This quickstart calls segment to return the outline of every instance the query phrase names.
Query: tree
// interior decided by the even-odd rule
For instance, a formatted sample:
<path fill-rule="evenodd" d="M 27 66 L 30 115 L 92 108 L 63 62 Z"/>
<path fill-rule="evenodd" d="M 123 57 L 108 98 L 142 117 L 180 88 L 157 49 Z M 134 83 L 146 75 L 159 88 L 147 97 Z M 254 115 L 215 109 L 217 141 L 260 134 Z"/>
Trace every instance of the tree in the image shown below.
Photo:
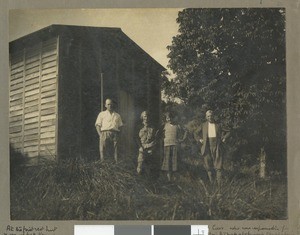
<path fill-rule="evenodd" d="M 274 160 L 282 162 L 286 153 L 286 81 L 285 38 L 285 13 L 283 9 L 276 8 L 246 8 L 240 9 L 236 8 L 224 9 L 186 9 L 180 12 L 177 19 L 179 26 L 179 34 L 173 37 L 172 45 L 168 46 L 169 52 L 169 67 L 176 75 L 175 79 L 163 81 L 164 93 L 169 97 L 181 99 L 185 104 L 194 109 L 205 105 L 214 109 L 222 121 L 236 130 L 237 139 L 246 139 L 253 152 L 259 152 L 261 148 L 271 151 L 275 145 L 280 148 L 280 156 Z"/>

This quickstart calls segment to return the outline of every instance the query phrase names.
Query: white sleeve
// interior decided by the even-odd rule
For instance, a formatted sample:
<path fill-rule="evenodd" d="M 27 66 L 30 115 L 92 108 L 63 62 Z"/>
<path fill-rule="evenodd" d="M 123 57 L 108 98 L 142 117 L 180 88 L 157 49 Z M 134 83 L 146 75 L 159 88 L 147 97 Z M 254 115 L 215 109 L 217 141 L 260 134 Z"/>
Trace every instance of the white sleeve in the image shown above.
<path fill-rule="evenodd" d="M 102 119 L 103 119 L 101 114 L 100 112 L 96 120 L 95 125 L 96 126 L 100 126 L 101 128 L 102 124 Z"/>

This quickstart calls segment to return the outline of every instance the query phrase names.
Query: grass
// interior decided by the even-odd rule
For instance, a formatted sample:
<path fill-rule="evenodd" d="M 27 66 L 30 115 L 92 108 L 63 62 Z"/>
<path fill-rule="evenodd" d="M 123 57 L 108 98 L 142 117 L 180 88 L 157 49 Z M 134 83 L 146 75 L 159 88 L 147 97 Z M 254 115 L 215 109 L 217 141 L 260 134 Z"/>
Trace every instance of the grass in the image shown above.
<path fill-rule="evenodd" d="M 223 178 L 222 195 L 218 198 L 216 189 L 208 184 L 205 171 L 199 159 L 188 157 L 180 161 L 180 171 L 176 174 L 174 182 L 168 182 L 165 175 L 161 173 L 158 178 L 147 175 L 138 176 L 135 172 L 136 166 L 135 161 L 125 160 L 117 164 L 109 163 L 72 161 L 47 163 L 36 166 L 18 167 L 14 166 L 11 178 L 11 220 L 17 220 L 214 220 L 223 219 L 227 220 L 262 219 L 285 219 L 287 215 L 287 183 L 285 177 L 270 178 L 263 180 L 258 179 L 252 174 L 241 169 L 237 171 L 224 171 Z"/>

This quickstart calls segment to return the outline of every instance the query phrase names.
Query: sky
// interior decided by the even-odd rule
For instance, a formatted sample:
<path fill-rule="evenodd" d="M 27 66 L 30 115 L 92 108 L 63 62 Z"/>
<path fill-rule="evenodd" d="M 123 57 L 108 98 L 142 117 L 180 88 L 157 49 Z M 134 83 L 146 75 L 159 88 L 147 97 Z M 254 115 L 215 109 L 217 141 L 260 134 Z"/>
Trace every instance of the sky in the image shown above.
<path fill-rule="evenodd" d="M 181 9 L 173 8 L 163 8 L 157 9 L 153 8 L 135 9 L 130 9 L 41 9 L 11 10 L 9 14 L 9 40 L 11 41 L 40 29 L 48 26 L 52 24 L 61 24 L 87 26 L 110 27 L 116 27 L 121 28 L 124 33 L 128 36 L 158 62 L 167 69 L 168 59 L 167 57 L 168 51 L 166 47 L 172 43 L 172 37 L 178 34 L 178 25 L 176 21 L 178 13 Z"/>

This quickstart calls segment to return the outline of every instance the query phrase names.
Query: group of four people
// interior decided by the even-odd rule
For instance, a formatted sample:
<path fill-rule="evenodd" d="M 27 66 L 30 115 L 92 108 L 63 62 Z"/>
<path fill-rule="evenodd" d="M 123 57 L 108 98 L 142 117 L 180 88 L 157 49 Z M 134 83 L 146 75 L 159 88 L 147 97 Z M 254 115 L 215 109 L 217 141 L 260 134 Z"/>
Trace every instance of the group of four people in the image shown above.
<path fill-rule="evenodd" d="M 183 131 L 184 134 L 180 134 L 183 128 L 174 122 L 174 115 L 169 112 L 165 114 L 165 123 L 160 130 L 155 129 L 150 123 L 149 118 L 149 114 L 147 111 L 143 111 L 140 116 L 142 124 L 143 125 L 139 132 L 139 148 L 137 160 L 137 173 L 140 174 L 143 172 L 146 160 L 156 158 L 158 145 L 162 136 L 164 148 L 163 149 L 163 160 L 161 166 L 161 170 L 166 171 L 169 182 L 172 178 L 172 172 L 176 172 L 178 168 L 178 145 L 185 140 L 187 132 Z M 204 160 L 204 165 L 210 182 L 212 183 L 216 182 L 220 184 L 222 176 L 223 155 L 220 147 L 223 141 L 224 143 L 229 134 L 228 132 L 224 135 L 223 130 L 220 124 L 215 123 L 214 115 L 212 110 L 208 110 L 206 113 L 206 122 L 202 123 L 194 134 L 196 141 L 201 147 L 201 154 Z M 121 117 L 114 109 L 114 105 L 112 99 L 106 99 L 105 104 L 106 110 L 99 113 L 95 124 L 99 137 L 100 160 L 103 161 L 110 150 L 116 162 L 118 161 L 118 142 L 120 130 L 123 125 Z"/>

